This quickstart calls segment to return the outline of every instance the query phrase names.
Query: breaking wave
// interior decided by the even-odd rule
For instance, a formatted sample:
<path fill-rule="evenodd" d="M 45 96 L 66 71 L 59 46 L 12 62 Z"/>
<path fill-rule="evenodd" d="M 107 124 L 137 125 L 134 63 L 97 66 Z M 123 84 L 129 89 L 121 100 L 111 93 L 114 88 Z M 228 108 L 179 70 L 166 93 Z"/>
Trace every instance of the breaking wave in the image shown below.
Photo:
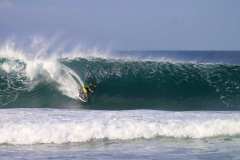
<path fill-rule="evenodd" d="M 104 58 L 98 58 L 96 51 L 88 56 L 77 55 L 76 52 L 69 54 L 61 54 L 57 57 L 52 55 L 44 56 L 39 56 L 39 54 L 31 54 L 15 48 L 7 45 L 0 49 L 0 107 L 58 107 L 81 106 L 81 108 L 96 109 L 109 109 L 113 110 L 124 109 L 153 109 L 176 110 L 239 110 L 240 98 L 240 66 L 236 64 L 204 63 L 179 61 L 163 59 L 157 60 L 135 59 L 104 56 Z M 87 103 L 82 103 L 79 99 L 79 87 L 85 85 L 94 85 L 94 92 L 90 95 Z"/>
<path fill-rule="evenodd" d="M 85 142 L 93 140 L 128 140 L 142 138 L 150 139 L 151 138 L 161 137 L 184 138 L 206 138 L 223 136 L 225 137 L 238 136 L 240 133 L 240 112 L 173 112 L 144 110 L 128 111 L 85 111 L 50 109 L 2 109 L 0 115 L 0 129 L 1 135 L 0 140 L 0 144 L 28 144 L 51 143 L 62 144 L 60 143 L 81 142 Z"/>

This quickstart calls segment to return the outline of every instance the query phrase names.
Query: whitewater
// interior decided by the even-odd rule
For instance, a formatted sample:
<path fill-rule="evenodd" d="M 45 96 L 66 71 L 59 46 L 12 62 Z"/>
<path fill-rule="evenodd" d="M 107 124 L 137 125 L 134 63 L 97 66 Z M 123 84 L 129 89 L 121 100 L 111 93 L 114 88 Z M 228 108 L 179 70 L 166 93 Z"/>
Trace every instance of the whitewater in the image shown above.
<path fill-rule="evenodd" d="M 15 90 L 23 90 L 23 88 L 28 91 L 33 89 L 37 85 L 42 82 L 49 82 L 56 83 L 56 88 L 63 94 L 71 98 L 75 99 L 79 99 L 79 87 L 83 86 L 83 82 L 79 76 L 74 73 L 71 69 L 63 65 L 58 62 L 56 57 L 52 57 L 48 58 L 40 57 L 38 54 L 33 57 L 28 57 L 29 54 L 22 51 L 17 50 L 12 45 L 7 44 L 0 49 L 0 57 L 2 61 L 0 65 L 1 70 L 5 72 L 7 76 L 2 78 L 7 78 L 6 86 L 6 90 L 12 89 Z M 17 83 L 23 83 L 23 85 L 18 87 L 14 85 L 14 82 L 8 79 L 8 77 L 15 74 L 14 80 L 16 84 Z M 3 93 L 6 94 L 8 93 Z"/>
<path fill-rule="evenodd" d="M 77 142 L 85 142 L 97 140 L 118 140 L 147 139 L 161 137 L 184 138 L 207 138 L 224 136 L 231 137 L 240 135 L 240 113 L 222 112 L 177 112 L 155 111 L 148 110 L 128 111 L 85 111 L 69 110 L 47 109 L 6 109 L 1 110 L 0 129 L 1 136 L 0 140 L 0 144 L 33 144 L 54 143 L 59 144 Z"/>

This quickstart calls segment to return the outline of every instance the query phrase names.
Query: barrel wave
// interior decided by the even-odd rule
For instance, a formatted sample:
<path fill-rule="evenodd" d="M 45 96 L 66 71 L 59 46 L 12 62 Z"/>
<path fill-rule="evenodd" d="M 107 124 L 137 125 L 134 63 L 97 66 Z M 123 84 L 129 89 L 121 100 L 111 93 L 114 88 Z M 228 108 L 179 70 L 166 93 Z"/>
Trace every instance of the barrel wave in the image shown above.
<path fill-rule="evenodd" d="M 222 64 L 197 63 L 166 61 L 154 61 L 113 59 L 85 58 L 76 58 L 72 59 L 64 58 L 55 60 L 27 61 L 25 59 L 8 57 L 2 57 L 0 60 L 0 90 L 1 88 L 0 99 L 1 107 L 66 107 L 75 106 L 79 108 L 96 109 L 108 109 L 112 110 L 125 109 L 153 109 L 176 110 L 239 110 L 240 100 L 239 101 L 240 91 L 240 65 Z M 78 92 L 79 86 L 84 83 L 90 86 L 94 83 L 94 92 L 90 95 L 87 103 L 82 103 L 78 98 Z"/>
<path fill-rule="evenodd" d="M 63 61 L 66 65 L 70 67 L 82 77 L 86 83 L 91 83 L 96 80 L 97 86 L 88 103 L 88 107 L 91 108 L 98 109 L 95 106 L 105 107 L 107 109 L 132 109 L 149 107 L 153 109 L 180 110 L 199 110 L 203 109 L 216 110 L 230 110 L 239 109 L 238 107 L 240 103 L 239 99 L 240 91 L 240 66 L 236 65 L 222 64 L 206 64 L 165 62 L 145 61 L 121 61 L 101 59 L 90 60 L 82 59 L 76 59 L 78 60 L 67 61 Z M 116 106 L 116 108 L 112 108 L 111 106 Z"/>

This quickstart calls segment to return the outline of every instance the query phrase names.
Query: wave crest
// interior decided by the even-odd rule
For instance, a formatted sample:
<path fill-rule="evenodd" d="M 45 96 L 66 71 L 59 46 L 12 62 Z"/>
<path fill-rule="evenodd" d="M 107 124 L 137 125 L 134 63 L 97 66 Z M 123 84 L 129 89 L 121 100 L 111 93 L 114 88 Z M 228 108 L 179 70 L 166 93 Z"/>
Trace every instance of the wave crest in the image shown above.
<path fill-rule="evenodd" d="M 12 46 L 6 45 L 0 49 L 0 65 L 1 91 L 0 102 L 3 104 L 1 105 L 9 103 L 14 100 L 5 97 L 11 96 L 16 97 L 21 94 L 20 89 L 22 91 L 29 92 L 33 90 L 37 86 L 42 83 L 50 83 L 58 89 L 62 94 L 74 99 L 78 99 L 79 91 L 79 87 L 84 84 L 80 77 L 72 70 L 63 64 L 59 62 L 56 57 L 52 57 L 46 58 L 38 56 L 34 57 L 35 56 L 26 56 L 30 54 L 28 54 L 15 48 Z M 7 96 L 3 97 L 6 93 L 7 92 Z M 2 92 L 5 90 L 6 92 Z"/>

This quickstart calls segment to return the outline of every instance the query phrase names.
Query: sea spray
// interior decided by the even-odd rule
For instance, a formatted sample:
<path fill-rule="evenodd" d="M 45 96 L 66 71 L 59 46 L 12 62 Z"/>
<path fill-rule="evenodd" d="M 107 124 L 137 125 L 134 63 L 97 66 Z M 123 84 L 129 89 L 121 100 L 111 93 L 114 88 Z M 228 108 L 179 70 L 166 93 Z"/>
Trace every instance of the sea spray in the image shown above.
<path fill-rule="evenodd" d="M 84 84 L 80 77 L 76 74 L 69 68 L 63 64 L 59 62 L 57 58 L 52 56 L 48 58 L 40 57 L 39 55 L 35 57 L 33 56 L 27 56 L 29 54 L 17 49 L 12 46 L 6 45 L 0 49 L 0 66 L 1 82 L 2 86 L 1 91 L 8 90 L 9 94 L 15 92 L 14 95 L 15 97 L 24 92 L 30 92 L 37 86 L 42 83 L 49 83 L 55 86 L 57 90 L 59 90 L 62 94 L 74 99 L 78 99 L 80 86 Z M 4 98 L 4 94 L 8 94 L 1 92 L 1 100 L 5 104 L 9 104 Z M 25 88 L 25 90 L 20 90 L 23 92 L 16 92 L 21 88 Z M 13 85 L 15 81 L 17 85 Z M 9 102 L 13 100 L 10 99 Z"/>

